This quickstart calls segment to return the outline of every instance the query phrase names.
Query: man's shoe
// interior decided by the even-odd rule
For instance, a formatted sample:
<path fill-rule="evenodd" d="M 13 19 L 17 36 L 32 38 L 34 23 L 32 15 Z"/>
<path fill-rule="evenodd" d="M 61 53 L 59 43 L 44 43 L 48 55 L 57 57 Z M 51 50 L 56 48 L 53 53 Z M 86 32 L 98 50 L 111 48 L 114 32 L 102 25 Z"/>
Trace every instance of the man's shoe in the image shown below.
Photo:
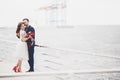
<path fill-rule="evenodd" d="M 29 71 L 25 71 L 28 72 L 35 72 L 32 70 L 27 70 Z"/>

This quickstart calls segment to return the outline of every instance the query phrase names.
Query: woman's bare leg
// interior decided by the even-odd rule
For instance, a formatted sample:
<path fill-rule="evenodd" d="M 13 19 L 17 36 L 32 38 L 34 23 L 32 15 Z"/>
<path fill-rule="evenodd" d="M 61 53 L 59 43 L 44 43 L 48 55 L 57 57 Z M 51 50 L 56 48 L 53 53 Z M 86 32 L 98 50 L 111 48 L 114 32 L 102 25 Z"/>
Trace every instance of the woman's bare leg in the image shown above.
<path fill-rule="evenodd" d="M 23 60 L 19 59 L 16 66 L 16 72 L 21 72 L 21 69 L 22 61 Z"/>
<path fill-rule="evenodd" d="M 18 68 L 19 72 L 22 72 L 21 69 L 22 64 L 22 60 L 19 60 L 19 70 Z"/>

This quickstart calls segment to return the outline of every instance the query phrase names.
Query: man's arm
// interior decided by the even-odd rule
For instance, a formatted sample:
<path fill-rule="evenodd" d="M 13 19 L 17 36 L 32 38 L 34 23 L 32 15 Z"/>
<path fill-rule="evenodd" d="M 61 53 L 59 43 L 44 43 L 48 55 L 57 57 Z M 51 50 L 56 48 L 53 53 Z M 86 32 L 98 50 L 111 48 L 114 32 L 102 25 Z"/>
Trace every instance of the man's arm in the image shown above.
<path fill-rule="evenodd" d="M 35 38 L 35 30 L 32 26 L 30 30 L 33 34 L 34 34 L 32 38 L 36 39 Z"/>

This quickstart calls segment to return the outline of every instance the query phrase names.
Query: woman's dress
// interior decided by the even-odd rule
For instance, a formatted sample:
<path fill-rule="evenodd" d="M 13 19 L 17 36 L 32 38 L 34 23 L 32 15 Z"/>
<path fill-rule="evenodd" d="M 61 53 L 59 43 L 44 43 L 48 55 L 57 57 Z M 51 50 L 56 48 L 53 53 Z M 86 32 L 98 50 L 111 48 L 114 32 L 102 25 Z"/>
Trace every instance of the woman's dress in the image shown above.
<path fill-rule="evenodd" d="M 25 35 L 27 33 L 23 30 L 20 30 L 20 38 L 18 42 L 16 51 L 17 55 L 17 58 L 23 60 L 28 60 L 29 59 L 28 56 L 28 47 L 26 42 L 22 42 L 22 35 Z"/>

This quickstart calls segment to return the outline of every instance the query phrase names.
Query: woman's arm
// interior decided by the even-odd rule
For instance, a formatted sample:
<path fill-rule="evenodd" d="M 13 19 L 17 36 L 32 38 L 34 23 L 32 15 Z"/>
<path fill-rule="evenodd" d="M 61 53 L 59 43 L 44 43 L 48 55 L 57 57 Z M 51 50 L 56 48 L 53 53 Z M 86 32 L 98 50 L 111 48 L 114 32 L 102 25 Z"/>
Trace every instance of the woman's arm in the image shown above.
<path fill-rule="evenodd" d="M 16 35 L 19 39 L 20 37 L 20 33 L 16 33 Z"/>
<path fill-rule="evenodd" d="M 26 34 L 21 34 L 22 38 L 21 40 L 24 42 L 28 40 L 29 38 L 30 40 L 30 35 L 27 39 L 26 36 Z"/>

